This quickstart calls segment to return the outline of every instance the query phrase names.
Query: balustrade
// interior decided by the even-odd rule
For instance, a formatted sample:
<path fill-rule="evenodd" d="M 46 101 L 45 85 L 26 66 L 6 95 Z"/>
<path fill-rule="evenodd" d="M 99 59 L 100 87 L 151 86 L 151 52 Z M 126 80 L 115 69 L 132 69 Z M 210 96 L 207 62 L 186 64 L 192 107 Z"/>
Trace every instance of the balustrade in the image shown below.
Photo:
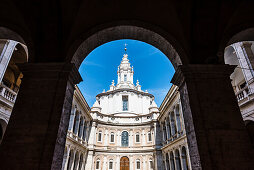
<path fill-rule="evenodd" d="M 80 143 L 81 144 L 85 145 L 86 147 L 87 143 L 84 139 L 81 138 L 76 134 L 70 131 L 68 131 L 67 134 L 68 137 Z"/>
<path fill-rule="evenodd" d="M 12 90 L 6 86 L 2 83 L 0 85 L 0 96 L 1 96 L 10 102 L 14 103 L 16 99 L 17 93 Z"/>
<path fill-rule="evenodd" d="M 247 85 L 246 87 L 245 87 L 237 92 L 236 95 L 238 102 L 246 98 L 250 95 L 253 94 L 253 91 L 250 87 L 249 89 Z"/>

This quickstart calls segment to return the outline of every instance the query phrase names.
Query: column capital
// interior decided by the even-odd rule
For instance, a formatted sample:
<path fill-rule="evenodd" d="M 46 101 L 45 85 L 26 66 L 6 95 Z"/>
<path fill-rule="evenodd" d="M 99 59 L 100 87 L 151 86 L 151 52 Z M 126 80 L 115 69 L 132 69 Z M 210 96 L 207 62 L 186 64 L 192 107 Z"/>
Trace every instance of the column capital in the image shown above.
<path fill-rule="evenodd" d="M 249 47 L 250 48 L 252 44 L 252 42 L 246 41 L 244 42 L 242 42 L 241 47 L 245 47 L 243 48 Z"/>
<path fill-rule="evenodd" d="M 223 64 L 219 65 L 203 64 L 193 64 L 191 65 L 180 65 L 177 69 L 171 81 L 171 83 L 178 86 L 179 88 L 183 83 L 184 81 L 195 80 L 209 79 L 220 78 L 229 78 L 230 76 L 230 74 L 232 74 L 236 66 L 232 65 Z"/>
<path fill-rule="evenodd" d="M 82 79 L 79 73 L 77 68 L 76 68 L 75 64 L 71 63 L 24 63 L 22 64 L 18 64 L 19 69 L 20 69 L 26 79 L 26 75 L 30 75 L 28 77 L 36 80 L 36 79 L 40 80 L 47 79 L 47 80 L 51 79 L 53 80 L 58 79 L 60 78 L 69 80 L 70 82 L 74 84 L 78 84 Z"/>

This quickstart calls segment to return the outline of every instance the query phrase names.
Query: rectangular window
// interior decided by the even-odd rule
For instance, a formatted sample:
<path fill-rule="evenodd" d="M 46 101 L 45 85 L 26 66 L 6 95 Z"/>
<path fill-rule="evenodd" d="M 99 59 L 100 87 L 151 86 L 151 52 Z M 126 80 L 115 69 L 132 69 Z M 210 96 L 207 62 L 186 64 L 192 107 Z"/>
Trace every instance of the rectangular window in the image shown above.
<path fill-rule="evenodd" d="M 100 131 L 98 134 L 98 141 L 101 142 L 102 140 L 102 133 Z"/>
<path fill-rule="evenodd" d="M 150 131 L 148 134 L 148 141 L 151 142 L 152 140 L 152 136 Z"/>
<path fill-rule="evenodd" d="M 138 134 L 136 134 L 136 142 L 139 143 L 140 141 L 140 135 Z"/>
<path fill-rule="evenodd" d="M 128 111 L 128 96 L 122 96 L 123 110 L 124 111 Z"/>
<path fill-rule="evenodd" d="M 113 169 L 113 162 L 111 160 L 109 163 L 109 169 Z"/>
<path fill-rule="evenodd" d="M 113 143 L 114 141 L 114 133 L 111 133 L 111 135 L 110 142 Z"/>
<path fill-rule="evenodd" d="M 140 161 L 137 161 L 136 164 L 137 165 L 137 169 L 140 169 Z"/>
<path fill-rule="evenodd" d="M 127 75 L 125 73 L 124 78 L 125 83 L 127 80 Z"/>
<path fill-rule="evenodd" d="M 150 162 L 150 169 L 153 169 L 153 164 L 152 160 L 148 161 Z"/>
<path fill-rule="evenodd" d="M 99 169 L 100 161 L 96 161 L 96 169 Z"/>

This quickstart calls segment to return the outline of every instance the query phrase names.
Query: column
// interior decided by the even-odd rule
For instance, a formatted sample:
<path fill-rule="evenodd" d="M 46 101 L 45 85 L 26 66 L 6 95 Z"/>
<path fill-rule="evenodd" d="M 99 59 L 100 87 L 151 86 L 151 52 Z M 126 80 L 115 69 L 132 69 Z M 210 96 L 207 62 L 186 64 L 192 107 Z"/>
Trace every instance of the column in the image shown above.
<path fill-rule="evenodd" d="M 146 136 L 145 131 L 146 130 L 142 129 L 142 146 L 143 146 L 147 145 L 145 144 L 146 142 Z"/>
<path fill-rule="evenodd" d="M 109 136 L 108 129 L 105 129 L 105 135 L 104 133 L 105 137 L 103 140 L 104 146 L 107 147 L 109 142 Z M 106 149 L 106 148 L 105 147 L 105 149 Z"/>
<path fill-rule="evenodd" d="M 129 134 L 129 146 L 132 147 L 133 145 L 133 131 L 134 130 L 130 129 Z"/>
<path fill-rule="evenodd" d="M 129 158 L 129 162 L 130 170 L 133 170 L 133 155 L 130 155 Z"/>
<path fill-rule="evenodd" d="M 183 117 L 182 104 L 180 100 L 179 105 L 179 111 L 181 122 L 183 135 L 184 134 L 186 133 L 185 130 L 184 118 Z"/>
<path fill-rule="evenodd" d="M 161 149 L 162 146 L 163 148 L 163 140 L 162 136 L 163 134 L 159 126 L 159 122 L 155 121 L 153 124 L 154 128 L 153 126 L 154 130 L 154 135 L 152 136 L 152 140 L 155 145 L 155 149 Z"/>
<path fill-rule="evenodd" d="M 102 170 L 106 170 L 107 168 L 107 156 L 105 155 L 103 155 L 103 166 Z"/>
<path fill-rule="evenodd" d="M 252 159 L 253 155 L 253 150 L 243 122 L 236 98 L 229 78 L 234 69 L 234 66 L 224 65 L 190 65 L 186 66 L 179 66 L 171 82 L 179 87 L 187 138 L 188 140 L 188 147 L 190 151 L 190 156 L 192 167 L 192 169 L 204 169 L 208 170 L 213 169 L 240 169 L 251 169 L 254 163 Z"/>
<path fill-rule="evenodd" d="M 117 146 L 121 146 L 121 137 L 120 134 L 121 136 L 121 131 L 119 130 L 117 130 Z"/>
<path fill-rule="evenodd" d="M 74 84 L 80 83 L 81 78 L 76 68 L 73 64 L 65 63 L 27 63 L 19 66 L 24 76 L 18 96 L 5 134 L 5 137 L 0 147 L 0 158 L 1 162 L 0 169 L 18 169 L 21 167 L 24 169 L 61 169 L 67 132 L 69 121 L 74 89 Z M 8 160 L 12 160 L 12 164 L 8 164 Z"/>
<path fill-rule="evenodd" d="M 157 156 L 154 156 L 154 164 L 155 170 L 165 170 L 166 168 L 165 164 L 166 160 L 163 164 L 163 161 L 164 157 L 163 159 L 163 154 L 161 150 L 162 149 L 157 149 L 153 152 L 155 153 L 153 154 Z"/>
<path fill-rule="evenodd" d="M 96 126 L 97 126 L 96 122 L 92 122 L 92 125 L 90 135 L 88 142 L 89 145 L 93 146 L 95 144 L 96 136 Z"/>
<path fill-rule="evenodd" d="M 190 152 L 188 146 L 189 145 L 185 146 L 186 150 L 186 155 L 188 163 L 188 169 L 192 170 L 191 169 L 191 162 L 189 152 Z"/>
<path fill-rule="evenodd" d="M 143 162 L 143 170 L 147 170 L 147 160 L 146 155 L 142 155 L 142 160 L 139 160 Z"/>
<path fill-rule="evenodd" d="M 2 82 L 2 80 L 6 71 L 7 68 L 10 60 L 12 56 L 14 50 L 18 42 L 10 40 L 7 40 L 5 45 L 3 49 L 0 54 L 0 82 Z"/>
<path fill-rule="evenodd" d="M 89 150 L 87 156 L 87 160 L 85 166 L 85 170 L 92 170 L 93 160 L 93 153 L 95 153 L 91 150 Z"/>
<path fill-rule="evenodd" d="M 117 155 L 116 162 L 116 170 L 120 170 L 120 155 Z M 131 170 L 131 169 L 130 168 L 130 170 Z"/>

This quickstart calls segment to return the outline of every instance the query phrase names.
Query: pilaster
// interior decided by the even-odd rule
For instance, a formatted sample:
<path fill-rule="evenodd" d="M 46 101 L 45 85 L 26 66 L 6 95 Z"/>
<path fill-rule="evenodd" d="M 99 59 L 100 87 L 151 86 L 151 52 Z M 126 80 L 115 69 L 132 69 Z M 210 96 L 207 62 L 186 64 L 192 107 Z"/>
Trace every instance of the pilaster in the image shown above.
<path fill-rule="evenodd" d="M 9 64 L 10 59 L 11 59 L 13 52 L 18 42 L 10 40 L 7 40 L 5 45 L 1 53 L 0 54 L 0 81 L 1 83 L 7 68 Z"/>
<path fill-rule="evenodd" d="M 93 160 L 94 162 L 93 158 L 94 156 L 94 152 L 91 150 L 89 150 L 87 154 L 87 160 L 85 166 L 85 170 L 87 169 L 88 170 L 92 170 Z"/>
<path fill-rule="evenodd" d="M 188 140 L 188 147 L 190 151 L 190 156 L 192 167 L 192 169 L 204 169 L 208 170 L 213 169 L 250 169 L 254 166 L 252 160 L 253 150 L 251 146 L 250 140 L 247 134 L 230 80 L 230 74 L 234 71 L 234 66 L 224 65 L 189 65 L 185 66 L 179 66 L 171 82 L 179 87 L 187 138 Z"/>
<path fill-rule="evenodd" d="M 116 160 L 116 170 L 120 170 L 120 155 L 117 155 Z"/>
<path fill-rule="evenodd" d="M 5 135 L 5 137 L 0 147 L 0 158 L 2 161 L 0 169 L 27 169 L 39 169 L 43 170 L 56 169 L 61 169 L 67 132 L 71 109 L 74 90 L 74 85 L 78 83 L 82 80 L 74 64 L 68 63 L 28 63 L 19 65 L 19 67 L 24 76 L 20 89 Z M 8 160 L 12 160 L 12 164 L 7 164 Z"/>

